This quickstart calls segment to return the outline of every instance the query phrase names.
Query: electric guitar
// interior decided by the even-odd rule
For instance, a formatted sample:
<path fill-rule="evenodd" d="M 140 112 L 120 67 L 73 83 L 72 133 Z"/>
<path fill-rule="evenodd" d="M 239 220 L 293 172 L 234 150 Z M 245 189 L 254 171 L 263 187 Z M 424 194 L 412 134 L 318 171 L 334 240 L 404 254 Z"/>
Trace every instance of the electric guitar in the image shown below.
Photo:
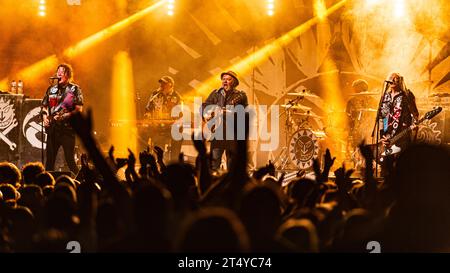
<path fill-rule="evenodd" d="M 68 93 L 60 104 L 56 106 L 54 111 L 52 114 L 48 115 L 49 125 L 44 127 L 48 128 L 53 124 L 58 122 L 62 122 L 63 120 L 62 118 L 64 114 L 69 112 L 69 108 L 73 107 L 73 100 L 74 96 L 72 93 Z"/>
<path fill-rule="evenodd" d="M 418 121 L 413 125 L 405 129 L 389 139 L 389 145 L 384 145 L 381 141 L 377 144 L 370 145 L 374 154 L 374 159 L 376 159 L 377 153 L 377 149 L 379 158 L 378 163 L 383 162 L 384 157 L 395 154 L 401 152 L 401 148 L 395 144 L 414 129 L 418 125 L 424 121 L 431 119 L 442 111 L 442 107 L 439 106 L 432 110 L 428 112 Z"/>

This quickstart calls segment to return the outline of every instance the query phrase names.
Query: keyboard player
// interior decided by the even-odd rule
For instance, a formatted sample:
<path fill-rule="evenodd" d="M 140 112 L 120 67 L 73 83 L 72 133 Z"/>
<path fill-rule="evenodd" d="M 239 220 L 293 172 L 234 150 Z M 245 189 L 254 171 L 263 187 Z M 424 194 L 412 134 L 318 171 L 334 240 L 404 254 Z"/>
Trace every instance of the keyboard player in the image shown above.
<path fill-rule="evenodd" d="M 177 141 L 172 138 L 171 133 L 171 126 L 176 119 L 171 117 L 171 111 L 174 106 L 181 104 L 181 97 L 174 89 L 174 85 L 175 83 L 173 78 L 169 76 L 163 76 L 158 80 L 159 88 L 152 93 L 149 98 L 145 108 L 145 121 L 148 126 L 146 128 L 143 139 L 147 141 L 142 148 L 149 144 L 154 146 L 158 146 L 167 150 L 165 158 L 171 161 L 177 160 L 181 149 L 182 140 Z"/>

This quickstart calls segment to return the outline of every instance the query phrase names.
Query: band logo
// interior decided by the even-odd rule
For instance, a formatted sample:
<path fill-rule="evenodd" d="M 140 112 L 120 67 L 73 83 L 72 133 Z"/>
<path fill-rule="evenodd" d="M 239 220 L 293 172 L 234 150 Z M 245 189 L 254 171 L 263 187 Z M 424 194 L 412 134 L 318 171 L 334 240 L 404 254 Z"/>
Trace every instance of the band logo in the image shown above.
<path fill-rule="evenodd" d="M 7 136 L 10 131 L 18 125 L 18 122 L 15 116 L 15 112 L 14 105 L 11 101 L 12 100 L 5 100 L 2 96 L 0 99 L 0 139 L 4 142 L 9 146 L 10 150 L 14 151 L 17 147 L 17 144 L 15 143 Z"/>
<path fill-rule="evenodd" d="M 44 143 L 37 137 L 43 133 L 43 129 L 42 124 L 39 123 L 40 119 L 40 107 L 36 107 L 28 112 L 23 121 L 22 130 L 23 134 L 28 142 L 30 143 L 32 147 L 40 149 L 44 148 L 45 150 L 46 146 L 45 140 L 47 136 L 44 131 Z"/>

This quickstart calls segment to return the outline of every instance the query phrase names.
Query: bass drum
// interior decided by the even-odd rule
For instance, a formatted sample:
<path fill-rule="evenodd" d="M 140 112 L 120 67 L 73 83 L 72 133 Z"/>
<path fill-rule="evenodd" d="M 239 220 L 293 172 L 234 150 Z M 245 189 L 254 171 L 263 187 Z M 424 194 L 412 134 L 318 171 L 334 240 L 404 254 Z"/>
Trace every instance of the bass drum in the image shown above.
<path fill-rule="evenodd" d="M 313 166 L 313 160 L 318 158 L 319 154 L 319 142 L 318 137 L 314 134 L 312 130 L 308 129 L 298 129 L 291 137 L 289 143 L 289 155 L 291 163 L 295 166 L 300 169 L 307 169 Z"/>

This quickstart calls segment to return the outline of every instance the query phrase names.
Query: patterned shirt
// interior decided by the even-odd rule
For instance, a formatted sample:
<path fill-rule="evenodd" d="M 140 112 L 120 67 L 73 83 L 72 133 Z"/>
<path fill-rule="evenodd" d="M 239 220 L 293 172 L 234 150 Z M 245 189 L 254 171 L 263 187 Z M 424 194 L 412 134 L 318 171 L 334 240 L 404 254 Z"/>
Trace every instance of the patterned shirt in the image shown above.
<path fill-rule="evenodd" d="M 174 91 L 167 95 L 164 94 L 160 91 L 154 91 L 150 97 L 148 102 L 146 106 L 146 111 L 152 114 L 154 118 L 171 118 L 171 112 L 173 107 L 181 103 L 181 97 L 178 93 Z"/>
<path fill-rule="evenodd" d="M 386 92 L 383 101 L 381 108 L 381 116 L 383 120 L 382 136 L 392 137 L 394 136 L 408 127 L 412 124 L 413 120 L 411 113 L 409 110 L 408 101 L 406 94 L 403 91 L 393 97 L 392 96 L 391 92 Z"/>
<path fill-rule="evenodd" d="M 53 85 L 48 88 L 42 101 L 42 106 L 48 109 L 50 115 L 54 115 L 61 111 L 70 112 L 74 110 L 76 105 L 83 105 L 84 102 L 82 93 L 81 88 L 77 85 L 73 83 L 69 83 L 66 85 Z M 68 126 L 68 123 L 65 122 L 64 125 Z"/>

